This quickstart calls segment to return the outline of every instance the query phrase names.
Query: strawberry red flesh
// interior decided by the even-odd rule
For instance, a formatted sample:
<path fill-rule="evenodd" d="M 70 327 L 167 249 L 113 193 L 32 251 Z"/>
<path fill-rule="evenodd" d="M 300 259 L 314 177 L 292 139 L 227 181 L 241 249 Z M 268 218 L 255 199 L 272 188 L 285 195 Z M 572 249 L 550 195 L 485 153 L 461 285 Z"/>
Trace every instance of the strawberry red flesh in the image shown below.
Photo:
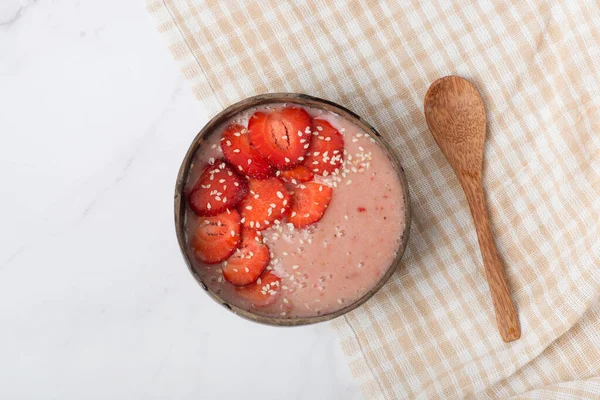
<path fill-rule="evenodd" d="M 242 239 L 240 247 L 234 253 L 226 262 L 226 264 L 223 268 L 223 274 L 226 280 L 237 286 L 244 286 L 255 282 L 265 269 L 270 260 L 270 253 L 267 245 L 263 243 L 262 236 L 256 230 L 245 228 L 242 231 Z"/>
<path fill-rule="evenodd" d="M 195 256 L 202 262 L 209 264 L 219 263 L 225 260 L 233 253 L 240 243 L 240 233 L 241 227 L 240 223 L 241 217 L 238 211 L 233 209 L 211 217 L 204 217 L 200 218 L 198 227 L 197 227 L 191 242 Z"/>
<path fill-rule="evenodd" d="M 237 292 L 241 297 L 250 302 L 253 306 L 258 308 L 268 306 L 276 301 L 281 292 L 281 282 L 280 278 L 270 271 L 266 271 L 256 282 L 246 286 L 237 288 Z"/>
<path fill-rule="evenodd" d="M 313 171 L 302 165 L 300 165 L 295 168 L 291 170 L 283 171 L 280 172 L 279 176 L 282 180 L 286 182 L 290 182 L 295 184 L 300 183 L 311 181 L 314 177 Z"/>
<path fill-rule="evenodd" d="M 238 124 L 234 124 L 227 127 L 223 133 L 221 141 L 221 148 L 226 159 L 241 173 L 243 173 L 250 177 L 258 179 L 264 179 L 272 174 L 272 168 L 265 158 L 256 150 L 250 145 L 247 129 Z"/>
<path fill-rule="evenodd" d="M 188 202 L 193 211 L 200 216 L 208 216 L 220 214 L 227 209 L 236 206 L 243 198 L 247 192 L 247 186 L 244 180 L 236 173 L 234 169 L 222 160 L 218 160 L 212 164 L 208 164 L 188 196 Z"/>
<path fill-rule="evenodd" d="M 239 205 L 242 218 L 242 222 L 245 227 L 260 230 L 266 229 L 273 224 L 275 220 L 279 220 L 285 215 L 291 204 L 291 197 L 282 181 L 277 178 L 272 177 L 265 180 L 260 180 L 250 179 L 248 183 L 249 192 Z"/>
<path fill-rule="evenodd" d="M 302 162 L 307 151 L 310 140 L 310 134 L 311 118 L 304 109 L 292 107 L 288 107 L 270 112 L 257 112 L 252 115 L 248 124 L 250 143 L 270 164 L 279 169 L 291 169 Z"/>
<path fill-rule="evenodd" d="M 315 119 L 313 123 L 313 133 L 309 148 L 303 164 L 305 166 L 313 172 L 320 175 L 327 175 L 339 168 L 343 161 L 344 141 L 343 137 L 329 122 L 319 119 Z"/>
<path fill-rule="evenodd" d="M 320 220 L 323 216 L 331 200 L 333 189 L 330 187 L 313 181 L 303 184 L 297 185 L 294 189 L 294 193 L 292 197 L 292 205 L 289 211 L 288 220 L 297 228 L 303 228 Z"/>

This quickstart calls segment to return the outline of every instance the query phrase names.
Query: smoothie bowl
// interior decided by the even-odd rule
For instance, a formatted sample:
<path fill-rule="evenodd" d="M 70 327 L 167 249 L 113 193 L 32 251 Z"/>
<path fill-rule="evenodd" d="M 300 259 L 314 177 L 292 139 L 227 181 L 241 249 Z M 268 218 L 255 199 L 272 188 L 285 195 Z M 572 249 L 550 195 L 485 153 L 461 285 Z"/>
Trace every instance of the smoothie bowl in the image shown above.
<path fill-rule="evenodd" d="M 183 161 L 177 178 L 175 196 L 175 219 L 178 241 L 189 269 L 202 288 L 215 300 L 238 315 L 256 322 L 282 326 L 303 325 L 335 318 L 361 305 L 383 286 L 398 267 L 407 242 L 410 225 L 410 204 L 407 183 L 400 163 L 376 130 L 351 111 L 329 101 L 295 93 L 276 93 L 252 97 L 230 106 L 211 120 L 194 139 Z"/>

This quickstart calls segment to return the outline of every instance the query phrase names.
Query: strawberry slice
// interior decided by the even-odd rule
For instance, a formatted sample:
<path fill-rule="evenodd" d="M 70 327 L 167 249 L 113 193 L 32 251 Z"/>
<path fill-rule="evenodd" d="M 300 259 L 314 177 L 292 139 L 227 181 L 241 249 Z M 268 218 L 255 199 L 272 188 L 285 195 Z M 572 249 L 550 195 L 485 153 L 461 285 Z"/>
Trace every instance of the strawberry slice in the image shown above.
<path fill-rule="evenodd" d="M 302 165 L 300 165 L 295 168 L 291 170 L 283 171 L 280 172 L 279 176 L 282 180 L 286 182 L 290 182 L 295 184 L 300 183 L 311 181 L 314 177 L 313 171 Z"/>
<path fill-rule="evenodd" d="M 240 204 L 240 210 L 242 218 L 242 222 L 245 227 L 260 230 L 266 229 L 276 220 L 280 220 L 290 207 L 291 201 L 291 197 L 289 193 L 282 182 L 277 178 L 272 177 L 265 180 L 260 180 L 250 179 L 248 184 L 249 188 L 249 192 Z"/>
<path fill-rule="evenodd" d="M 320 220 L 323 216 L 330 202 L 332 195 L 332 188 L 314 181 L 304 184 L 296 185 L 292 199 L 292 205 L 290 209 L 289 220 L 296 228 L 303 228 Z"/>
<path fill-rule="evenodd" d="M 223 268 L 223 274 L 226 280 L 237 286 L 244 286 L 252 283 L 256 281 L 265 269 L 270 260 L 270 254 L 268 246 L 263 243 L 261 234 L 255 230 L 244 228 L 242 231 L 242 239 L 240 247 L 234 253 L 226 262 L 226 264 Z"/>
<path fill-rule="evenodd" d="M 205 217 L 201 218 L 195 232 L 191 243 L 196 257 L 201 261 L 208 264 L 214 264 L 222 262 L 229 257 L 235 250 L 240 242 L 241 217 L 238 211 L 233 209 L 211 217 Z"/>
<path fill-rule="evenodd" d="M 264 179 L 272 174 L 272 169 L 269 163 L 255 149 L 250 146 L 250 142 L 248 136 L 248 131 L 242 125 L 234 124 L 227 127 L 223 133 L 221 141 L 221 148 L 226 159 L 241 172 L 252 178 L 260 179 Z"/>
<path fill-rule="evenodd" d="M 200 216 L 209 216 L 221 213 L 227 209 L 233 207 L 239 203 L 247 193 L 247 186 L 243 179 L 236 173 L 232 167 L 228 165 L 222 160 L 218 160 L 212 164 L 208 164 L 188 196 L 188 202 L 193 211 Z"/>
<path fill-rule="evenodd" d="M 310 133 L 311 119 L 307 112 L 301 108 L 287 107 L 270 113 L 258 112 L 254 113 L 249 121 L 248 126 L 250 142 L 255 149 L 267 159 L 270 164 L 280 169 L 290 169 L 302 162 L 310 142 Z"/>
<path fill-rule="evenodd" d="M 318 175 L 327 175 L 335 171 L 335 169 L 339 168 L 343 161 L 344 141 L 343 137 L 329 122 L 319 119 L 315 119 L 313 124 L 315 129 L 313 134 L 308 152 L 302 164 Z"/>
<path fill-rule="evenodd" d="M 237 293 L 243 298 L 252 303 L 253 307 L 264 307 L 274 303 L 281 292 L 280 278 L 270 271 L 266 271 L 256 282 L 246 286 L 237 288 Z"/>

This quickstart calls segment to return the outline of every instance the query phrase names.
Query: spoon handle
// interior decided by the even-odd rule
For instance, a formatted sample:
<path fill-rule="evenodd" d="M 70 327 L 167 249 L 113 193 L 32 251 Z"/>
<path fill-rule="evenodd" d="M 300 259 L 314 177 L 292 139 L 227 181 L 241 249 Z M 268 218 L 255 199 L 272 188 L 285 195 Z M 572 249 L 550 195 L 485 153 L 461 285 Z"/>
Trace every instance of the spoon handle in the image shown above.
<path fill-rule="evenodd" d="M 487 279 L 495 311 L 498 328 L 502 338 L 506 343 L 519 339 L 521 334 L 518 318 L 505 278 L 503 266 L 498 255 L 490 225 L 482 185 L 481 176 L 461 175 L 460 181 L 466 196 L 475 225 Z"/>

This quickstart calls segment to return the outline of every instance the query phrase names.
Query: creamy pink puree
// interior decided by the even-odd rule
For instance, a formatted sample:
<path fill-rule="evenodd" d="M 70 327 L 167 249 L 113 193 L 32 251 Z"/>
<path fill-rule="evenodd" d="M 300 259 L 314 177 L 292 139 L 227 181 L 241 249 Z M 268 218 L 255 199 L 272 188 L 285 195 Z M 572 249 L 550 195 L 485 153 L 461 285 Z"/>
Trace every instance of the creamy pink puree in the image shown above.
<path fill-rule="evenodd" d="M 280 277 L 282 290 L 275 303 L 263 308 L 254 308 L 243 299 L 236 295 L 235 288 L 223 278 L 220 265 L 205 265 L 195 260 L 194 267 L 203 278 L 204 282 L 227 302 L 261 315 L 294 318 L 328 314 L 349 305 L 357 300 L 377 284 L 390 266 L 397 253 L 404 228 L 405 202 L 400 181 L 392 164 L 383 151 L 371 138 L 352 123 L 332 113 L 318 109 L 304 107 L 312 116 L 327 120 L 344 135 L 346 154 L 344 162 L 347 174 L 324 177 L 316 175 L 314 179 L 334 187 L 331 202 L 323 218 L 315 224 L 305 229 L 295 229 L 283 220 L 280 229 L 272 228 L 262 231 L 271 252 L 270 268 Z M 196 154 L 188 183 L 188 188 L 195 182 L 210 157 L 222 157 L 219 141 L 222 131 L 229 123 L 223 126 L 208 138 Z M 248 110 L 232 120 L 245 126 L 250 115 L 257 110 L 275 108 L 282 105 L 274 104 Z M 186 225 L 189 239 L 193 235 L 198 219 L 188 207 Z"/>

